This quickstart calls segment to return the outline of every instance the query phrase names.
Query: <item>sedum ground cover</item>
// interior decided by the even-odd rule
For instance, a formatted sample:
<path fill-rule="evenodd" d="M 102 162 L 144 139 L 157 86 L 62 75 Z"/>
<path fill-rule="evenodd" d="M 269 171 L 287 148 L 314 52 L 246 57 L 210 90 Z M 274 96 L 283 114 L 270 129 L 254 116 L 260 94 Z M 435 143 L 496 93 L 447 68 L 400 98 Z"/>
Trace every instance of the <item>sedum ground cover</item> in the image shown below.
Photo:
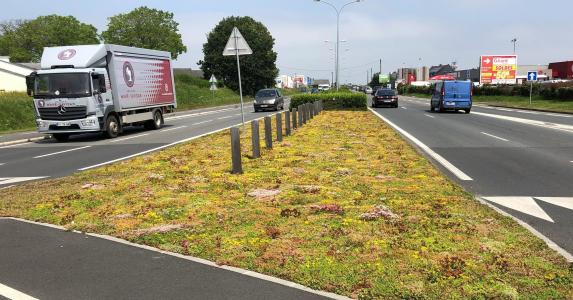
<path fill-rule="evenodd" d="M 450 181 L 387 126 L 369 112 L 338 112 L 324 112 L 270 150 L 264 150 L 262 159 L 249 160 L 250 143 L 248 130 L 242 142 L 245 174 L 230 175 L 230 139 L 227 131 L 157 153 L 66 178 L 29 184 L 0 192 L 0 216 L 12 216 L 61 225 L 71 229 L 110 235 L 167 250 L 208 259 L 218 263 L 240 267 L 290 280 L 314 288 L 358 298 L 400 298 L 433 299 L 441 298 L 554 299 L 573 298 L 573 272 L 571 266 L 542 242 L 509 218 L 503 217 L 475 201 L 472 196 Z"/>

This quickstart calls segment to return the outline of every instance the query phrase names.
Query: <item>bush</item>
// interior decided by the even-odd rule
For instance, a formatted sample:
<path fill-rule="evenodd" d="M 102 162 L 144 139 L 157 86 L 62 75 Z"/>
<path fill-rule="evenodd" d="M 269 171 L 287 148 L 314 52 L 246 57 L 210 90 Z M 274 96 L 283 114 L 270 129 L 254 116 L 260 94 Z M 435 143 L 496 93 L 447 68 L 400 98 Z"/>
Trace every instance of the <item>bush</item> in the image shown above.
<path fill-rule="evenodd" d="M 0 93 L 0 131 L 22 130 L 26 129 L 33 130 L 35 127 L 35 115 L 32 98 L 23 93 L 9 92 L 11 93 Z"/>
<path fill-rule="evenodd" d="M 309 103 L 322 100 L 323 104 L 325 110 L 367 110 L 367 95 L 360 93 L 338 92 L 332 92 L 330 93 L 306 94 L 299 94 L 291 97 L 290 109 L 295 108 L 305 103 Z"/>

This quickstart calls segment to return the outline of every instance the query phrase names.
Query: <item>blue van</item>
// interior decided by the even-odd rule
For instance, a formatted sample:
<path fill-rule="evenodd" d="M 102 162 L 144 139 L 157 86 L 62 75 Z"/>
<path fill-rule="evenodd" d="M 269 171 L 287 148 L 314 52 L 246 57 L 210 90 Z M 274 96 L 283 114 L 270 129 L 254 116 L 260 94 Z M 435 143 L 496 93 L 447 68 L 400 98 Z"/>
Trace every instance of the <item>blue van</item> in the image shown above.
<path fill-rule="evenodd" d="M 469 114 L 472 107 L 472 98 L 473 92 L 472 87 L 472 82 L 468 81 L 441 81 L 436 84 L 431 100 L 431 111 L 435 111 L 436 109 L 440 112 L 462 110 Z"/>

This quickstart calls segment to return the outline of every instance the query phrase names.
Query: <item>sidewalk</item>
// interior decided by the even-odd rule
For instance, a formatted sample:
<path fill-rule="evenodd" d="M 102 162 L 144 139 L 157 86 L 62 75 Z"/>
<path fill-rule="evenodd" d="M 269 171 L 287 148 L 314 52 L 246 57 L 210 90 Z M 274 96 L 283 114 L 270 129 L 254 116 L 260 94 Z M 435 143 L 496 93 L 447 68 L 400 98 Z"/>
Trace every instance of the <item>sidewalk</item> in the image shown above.
<path fill-rule="evenodd" d="M 0 134 L 0 146 L 7 146 L 22 143 L 35 141 L 44 139 L 48 135 L 44 134 L 41 134 L 35 131 L 28 131 L 26 132 L 8 133 L 4 134 Z"/>

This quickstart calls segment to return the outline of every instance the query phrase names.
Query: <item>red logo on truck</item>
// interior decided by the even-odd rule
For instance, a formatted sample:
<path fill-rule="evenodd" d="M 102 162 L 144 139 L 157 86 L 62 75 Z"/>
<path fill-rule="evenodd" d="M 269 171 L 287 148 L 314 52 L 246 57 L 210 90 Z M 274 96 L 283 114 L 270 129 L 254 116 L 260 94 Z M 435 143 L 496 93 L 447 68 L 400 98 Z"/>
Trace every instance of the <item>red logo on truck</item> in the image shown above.
<path fill-rule="evenodd" d="M 76 55 L 76 50 L 74 49 L 67 49 L 63 51 L 61 51 L 58 55 L 58 59 L 61 60 L 68 60 L 72 58 Z"/>
<path fill-rule="evenodd" d="M 132 88 L 135 82 L 134 74 L 134 70 L 132 66 L 129 62 L 126 61 L 123 65 L 123 74 L 124 80 L 127 86 Z"/>

